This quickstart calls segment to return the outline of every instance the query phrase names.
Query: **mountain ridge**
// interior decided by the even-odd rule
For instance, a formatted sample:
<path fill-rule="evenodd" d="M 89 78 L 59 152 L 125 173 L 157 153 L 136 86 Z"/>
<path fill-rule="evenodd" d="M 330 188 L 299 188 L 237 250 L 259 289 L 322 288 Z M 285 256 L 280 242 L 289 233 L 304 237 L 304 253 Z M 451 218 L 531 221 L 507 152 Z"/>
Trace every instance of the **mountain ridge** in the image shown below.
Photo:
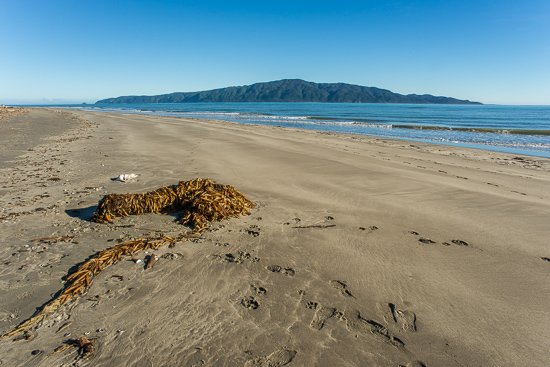
<path fill-rule="evenodd" d="M 442 96 L 410 94 L 406 95 L 375 87 L 370 87 L 344 83 L 316 83 L 298 79 L 284 79 L 276 81 L 262 82 L 249 85 L 227 87 L 203 91 L 187 92 L 177 92 L 166 94 L 136 96 L 138 95 L 123 96 L 99 100 L 95 104 L 144 103 L 181 103 L 204 102 L 314 102 L 337 103 L 400 103 L 423 104 L 482 104 L 477 102 Z"/>

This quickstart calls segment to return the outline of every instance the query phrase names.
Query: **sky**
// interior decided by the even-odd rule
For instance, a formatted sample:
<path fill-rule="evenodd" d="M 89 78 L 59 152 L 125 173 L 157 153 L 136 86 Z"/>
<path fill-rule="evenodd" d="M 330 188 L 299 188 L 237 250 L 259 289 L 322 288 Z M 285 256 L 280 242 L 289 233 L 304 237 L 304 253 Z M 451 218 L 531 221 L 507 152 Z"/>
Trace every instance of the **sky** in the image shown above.
<path fill-rule="evenodd" d="M 0 0 L 0 103 L 90 103 L 99 99 L 124 95 L 149 95 L 183 91 L 195 91 L 290 78 L 297 78 L 317 82 L 341 82 L 383 88 L 400 93 L 435 94 L 496 104 L 550 104 L 550 0 L 485 0 L 397 1 L 391 0 L 335 1 L 311 0 L 245 1 L 124 1 Z"/>

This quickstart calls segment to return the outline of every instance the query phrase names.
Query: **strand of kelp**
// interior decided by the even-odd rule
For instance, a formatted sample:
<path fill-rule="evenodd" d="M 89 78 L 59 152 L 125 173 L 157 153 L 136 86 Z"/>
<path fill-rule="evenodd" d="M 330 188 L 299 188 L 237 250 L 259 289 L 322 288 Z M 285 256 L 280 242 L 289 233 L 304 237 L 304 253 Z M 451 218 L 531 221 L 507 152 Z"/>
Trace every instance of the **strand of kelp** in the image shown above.
<path fill-rule="evenodd" d="M 151 192 L 139 194 L 115 194 L 107 195 L 101 200 L 95 213 L 93 219 L 99 222 L 112 221 L 113 217 L 145 213 L 156 213 L 168 210 L 175 210 L 184 208 L 187 212 L 182 219 L 182 223 L 191 225 L 195 233 L 200 232 L 207 228 L 212 221 L 240 215 L 249 214 L 249 209 L 255 205 L 232 186 L 218 184 L 211 180 L 198 178 L 188 181 L 183 181 L 174 186 L 164 187 Z M 27 330 L 58 310 L 63 306 L 75 300 L 89 289 L 95 276 L 106 268 L 115 264 L 121 260 L 123 256 L 132 255 L 138 252 L 150 249 L 155 250 L 164 245 L 171 245 L 183 239 L 193 236 L 185 233 L 175 237 L 164 236 L 156 238 L 139 238 L 121 243 L 101 251 L 83 263 L 72 273 L 67 277 L 65 287 L 56 297 L 46 304 L 34 315 L 3 336 L 10 337 Z"/>
<path fill-rule="evenodd" d="M 69 303 L 85 293 L 90 287 L 95 276 L 106 268 L 119 262 L 124 255 L 131 255 L 144 250 L 151 249 L 155 250 L 164 245 L 173 243 L 182 239 L 165 236 L 157 239 L 140 238 L 135 240 L 124 242 L 101 251 L 82 264 L 72 273 L 67 277 L 64 289 L 53 299 L 45 305 L 33 316 L 17 326 L 17 327 L 4 335 L 10 337 L 26 330 L 45 319 L 48 315 L 52 314 L 58 310 L 63 306 Z"/>

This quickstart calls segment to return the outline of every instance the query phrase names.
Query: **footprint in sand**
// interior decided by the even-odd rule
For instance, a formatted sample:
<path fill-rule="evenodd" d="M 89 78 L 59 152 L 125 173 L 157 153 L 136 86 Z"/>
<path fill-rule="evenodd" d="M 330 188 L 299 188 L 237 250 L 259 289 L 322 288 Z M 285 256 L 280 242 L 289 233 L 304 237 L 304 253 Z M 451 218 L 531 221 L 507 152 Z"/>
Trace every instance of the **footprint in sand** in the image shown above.
<path fill-rule="evenodd" d="M 385 341 L 399 348 L 404 348 L 405 344 L 402 340 L 392 335 L 386 327 L 374 320 L 364 318 L 359 311 L 353 311 L 349 314 L 344 314 L 343 318 L 346 322 L 348 329 L 351 331 L 362 333 L 366 333 L 369 332 L 381 338 Z"/>
<path fill-rule="evenodd" d="M 266 267 L 266 269 L 274 273 L 280 273 L 289 276 L 294 276 L 295 274 L 295 270 L 291 268 L 284 268 L 278 265 L 270 265 Z"/>
<path fill-rule="evenodd" d="M 260 258 L 258 257 L 253 256 L 249 253 L 244 251 L 239 250 L 235 256 L 233 253 L 228 253 L 223 256 L 218 255 L 214 255 L 218 257 L 229 263 L 233 263 L 238 264 L 248 261 L 256 262 L 260 261 Z"/>
<path fill-rule="evenodd" d="M 267 289 L 263 287 L 252 284 L 250 286 L 252 292 L 259 295 L 264 295 L 267 293 Z"/>
<path fill-rule="evenodd" d="M 437 242 L 427 238 L 423 237 L 419 237 L 421 238 L 418 238 L 418 242 L 422 243 L 423 244 L 433 244 Z M 407 232 L 415 236 L 420 236 L 420 234 L 418 232 L 414 231 Z"/>
<path fill-rule="evenodd" d="M 295 350 L 285 349 L 287 348 L 281 348 L 266 356 L 247 361 L 245 364 L 245 367 L 275 367 L 284 366 L 290 363 L 295 357 L 297 353 Z"/>
<path fill-rule="evenodd" d="M 368 228 L 369 232 L 371 232 L 375 231 L 379 229 L 377 226 L 369 226 Z M 360 230 L 364 231 L 368 229 L 365 227 L 359 227 L 359 231 Z"/>
<path fill-rule="evenodd" d="M 316 307 L 316 311 L 311 322 L 310 323 L 310 327 L 317 330 L 321 330 L 325 324 L 325 322 L 329 319 L 334 316 L 337 310 L 335 308 L 323 306 L 324 305 L 318 305 L 320 306 Z"/>
<path fill-rule="evenodd" d="M 424 362 L 416 360 L 417 361 L 414 361 L 410 362 L 405 365 L 403 365 L 399 364 L 398 367 L 426 367 L 426 364 Z"/>
<path fill-rule="evenodd" d="M 347 297 L 354 297 L 351 292 L 347 289 L 348 287 L 347 283 L 345 281 L 339 280 L 330 280 L 329 283 L 332 287 L 340 291 L 342 295 L 346 296 Z"/>
<path fill-rule="evenodd" d="M 396 305 L 390 302 L 388 305 L 394 322 L 401 326 L 402 329 L 406 331 L 417 331 L 416 322 L 416 314 L 410 311 L 398 309 Z"/>
<path fill-rule="evenodd" d="M 317 325 L 323 326 L 325 321 L 332 317 L 336 317 L 342 321 L 345 321 L 347 329 L 351 332 L 359 334 L 364 334 L 368 335 L 373 334 L 394 346 L 400 348 L 404 348 L 405 344 L 402 340 L 394 336 L 385 326 L 374 320 L 364 318 L 359 311 L 355 310 L 350 312 L 343 313 L 332 308 L 328 308 L 321 314 L 316 313 L 311 324 L 312 328 L 320 329 Z M 318 320 L 322 320 L 322 324 L 318 323 L 313 323 Z M 333 309 L 332 313 L 329 312 Z"/>
<path fill-rule="evenodd" d="M 252 225 L 247 229 L 245 229 L 246 233 L 254 237 L 258 237 L 260 234 L 260 228 L 256 225 Z"/>
<path fill-rule="evenodd" d="M 469 246 L 471 245 L 467 242 L 462 240 L 456 239 L 455 240 L 451 240 L 451 243 L 460 246 Z M 447 242 L 444 242 L 443 245 L 448 246 L 452 245 L 451 244 Z"/>
<path fill-rule="evenodd" d="M 252 296 L 248 296 L 241 299 L 241 305 L 246 308 L 252 310 L 258 309 L 260 305 L 258 301 Z"/>
<path fill-rule="evenodd" d="M 293 218 L 292 220 L 295 224 L 301 222 L 301 219 L 299 218 Z M 284 222 L 286 223 L 283 223 L 283 225 L 289 225 L 292 223 L 288 222 Z"/>
<path fill-rule="evenodd" d="M 311 301 L 306 301 L 305 306 L 306 308 L 314 310 L 317 308 L 318 304 L 317 302 Z"/>

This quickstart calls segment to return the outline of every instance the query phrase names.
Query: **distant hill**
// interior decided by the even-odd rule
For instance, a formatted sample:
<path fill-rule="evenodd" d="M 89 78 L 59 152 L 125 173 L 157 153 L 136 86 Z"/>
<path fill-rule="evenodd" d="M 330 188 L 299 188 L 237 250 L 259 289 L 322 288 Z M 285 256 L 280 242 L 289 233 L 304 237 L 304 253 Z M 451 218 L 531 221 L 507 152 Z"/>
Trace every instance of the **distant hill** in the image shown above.
<path fill-rule="evenodd" d="M 180 92 L 151 96 L 124 96 L 100 100 L 95 104 L 140 103 L 178 103 L 201 102 L 318 102 L 341 103 L 400 103 L 423 104 L 481 104 L 481 103 L 441 96 L 408 94 L 404 95 L 392 92 L 384 89 L 341 83 L 317 83 L 296 79 L 285 79 L 283 80 L 259 83 L 245 86 L 237 86 L 197 92 Z"/>

